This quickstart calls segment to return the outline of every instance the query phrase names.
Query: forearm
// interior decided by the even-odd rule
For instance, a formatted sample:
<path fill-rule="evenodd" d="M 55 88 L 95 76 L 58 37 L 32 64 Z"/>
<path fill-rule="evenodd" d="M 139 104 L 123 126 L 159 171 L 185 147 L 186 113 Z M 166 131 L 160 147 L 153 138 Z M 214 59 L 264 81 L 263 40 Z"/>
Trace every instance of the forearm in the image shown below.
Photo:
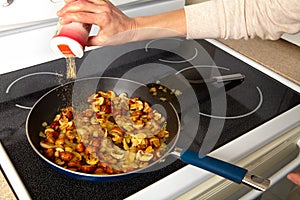
<path fill-rule="evenodd" d="M 191 39 L 200 38 L 222 38 L 239 39 L 243 38 L 245 39 L 257 37 L 264 39 L 278 39 L 282 33 L 295 33 L 300 31 L 300 7 L 299 0 L 211 0 L 206 2 L 185 7 L 187 26 L 187 38 Z"/>
<path fill-rule="evenodd" d="M 161 38 L 165 37 L 186 36 L 186 20 L 184 8 L 179 10 L 173 11 L 155 15 L 152 16 L 138 17 L 135 18 L 136 26 L 136 32 L 134 41 L 135 40 L 141 40 L 150 39 Z"/>
<path fill-rule="evenodd" d="M 120 44 L 130 42 L 148 39 L 179 36 L 184 36 L 190 39 L 217 38 L 229 38 L 234 39 L 260 37 L 264 39 L 278 39 L 282 33 L 295 33 L 300 31 L 300 7 L 299 0 L 212 0 L 197 4 L 186 6 L 182 9 L 165 13 L 150 16 L 131 18 L 127 16 L 110 2 L 101 0 L 83 1 L 66 0 L 66 5 L 57 13 L 62 24 L 66 24 L 72 22 L 79 22 L 89 24 L 94 24 L 100 27 L 98 34 L 89 38 L 88 45 L 92 46 L 97 45 L 103 46 Z"/>

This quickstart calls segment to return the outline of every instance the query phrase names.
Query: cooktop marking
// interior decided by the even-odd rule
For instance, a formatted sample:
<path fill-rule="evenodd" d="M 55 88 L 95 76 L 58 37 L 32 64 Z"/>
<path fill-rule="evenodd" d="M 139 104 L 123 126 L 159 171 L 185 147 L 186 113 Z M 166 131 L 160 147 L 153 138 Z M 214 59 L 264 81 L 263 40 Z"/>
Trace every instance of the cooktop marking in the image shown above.
<path fill-rule="evenodd" d="M 23 79 L 31 76 L 40 75 L 53 75 L 63 77 L 63 74 L 61 74 L 54 72 L 35 72 L 37 73 L 33 73 L 22 76 L 15 80 L 7 87 L 6 92 L 7 93 L 9 93 L 10 90 L 13 85 L 17 82 Z M 19 104 L 15 104 L 15 106 L 19 108 L 26 109 L 30 110 L 32 107 L 24 106 Z"/>
<path fill-rule="evenodd" d="M 200 65 L 198 66 L 192 66 L 184 68 L 180 70 L 175 73 L 176 75 L 184 71 L 195 68 L 212 68 L 221 69 L 229 71 L 230 69 L 223 67 L 216 66 L 204 65 Z"/>
<path fill-rule="evenodd" d="M 54 75 L 62 77 L 64 75 L 62 74 L 61 74 L 53 72 L 36 72 L 38 73 L 33 73 L 22 76 L 15 80 L 7 87 L 6 92 L 7 93 L 9 93 L 10 88 L 17 82 L 22 79 L 32 76 L 36 75 L 40 75 L 44 74 L 49 75 Z"/>
<path fill-rule="evenodd" d="M 169 63 L 181 63 L 188 62 L 194 59 L 198 56 L 198 50 L 199 49 L 195 48 L 194 47 L 195 53 L 191 58 L 184 60 L 169 60 L 159 59 L 159 61 Z"/>
<path fill-rule="evenodd" d="M 162 40 L 174 40 L 181 41 L 181 42 L 185 40 L 178 38 L 165 38 L 163 39 L 154 39 L 148 42 L 145 46 L 145 51 L 148 52 L 148 49 L 151 44 L 157 41 Z"/>
<path fill-rule="evenodd" d="M 259 102 L 255 109 L 249 112 L 250 113 L 241 114 L 243 115 L 233 116 L 221 116 L 211 115 L 200 112 L 199 113 L 200 115 L 212 118 L 219 119 L 236 119 L 245 117 L 250 115 L 256 112 L 261 106 L 263 102 L 263 95 L 259 87 L 256 87 L 257 90 L 259 94 L 259 98 L 260 98 Z"/>
<path fill-rule="evenodd" d="M 17 104 L 14 105 L 19 108 L 24 109 L 30 110 L 32 107 L 24 106 Z"/>
<path fill-rule="evenodd" d="M 172 63 L 176 64 L 177 63 L 181 63 L 188 62 L 194 59 L 198 56 L 198 49 L 196 48 L 194 48 L 195 52 L 194 55 L 187 59 L 183 60 L 172 60 L 158 59 L 159 61 L 168 63 Z M 181 42 L 185 40 L 178 38 L 164 38 L 162 39 L 155 39 L 148 42 L 145 46 L 145 51 L 148 52 L 148 49 L 151 44 L 157 41 L 162 40 L 174 40 L 179 41 Z"/>

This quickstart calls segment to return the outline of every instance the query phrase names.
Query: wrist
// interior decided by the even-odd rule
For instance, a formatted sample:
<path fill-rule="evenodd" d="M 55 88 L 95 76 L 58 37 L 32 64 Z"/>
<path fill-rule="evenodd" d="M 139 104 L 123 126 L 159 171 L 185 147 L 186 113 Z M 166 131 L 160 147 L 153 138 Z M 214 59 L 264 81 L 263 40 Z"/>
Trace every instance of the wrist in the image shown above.
<path fill-rule="evenodd" d="M 185 36 L 186 34 L 186 26 L 185 13 L 183 9 L 179 10 L 178 10 L 160 14 L 151 16 L 144 16 L 133 18 L 134 22 L 135 40 L 135 41 L 148 39 L 152 39 L 166 37 Z"/>

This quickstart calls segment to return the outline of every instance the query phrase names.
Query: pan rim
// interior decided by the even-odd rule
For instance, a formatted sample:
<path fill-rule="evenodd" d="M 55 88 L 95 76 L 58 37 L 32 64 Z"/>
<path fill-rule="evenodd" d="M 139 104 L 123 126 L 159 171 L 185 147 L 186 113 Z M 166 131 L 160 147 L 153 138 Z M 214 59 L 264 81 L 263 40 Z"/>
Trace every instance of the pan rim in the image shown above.
<path fill-rule="evenodd" d="M 89 77 L 77 79 L 60 85 L 54 88 L 47 92 L 43 95 L 34 103 L 29 112 L 26 119 L 26 134 L 27 140 L 30 144 L 32 148 L 38 156 L 48 163 L 51 166 L 58 169 L 63 171 L 70 175 L 72 174 L 77 176 L 80 177 L 84 177 L 93 179 L 96 178 L 105 178 L 103 179 L 110 178 L 119 177 L 131 175 L 145 172 L 143 173 L 149 172 L 146 170 L 153 166 L 164 162 L 166 157 L 173 153 L 170 152 L 173 151 L 179 139 L 180 133 L 180 128 L 181 126 L 178 114 L 176 110 L 172 104 L 168 103 L 176 114 L 177 130 L 177 132 L 174 137 L 172 143 L 173 143 L 164 154 L 164 155 L 157 160 L 151 163 L 147 166 L 143 168 L 140 168 L 136 170 L 124 173 L 116 174 L 91 174 L 80 172 L 73 171 L 62 167 L 51 161 L 39 152 L 32 142 L 31 138 L 30 138 L 28 126 L 29 126 L 29 119 L 33 111 L 37 104 L 49 94 L 56 90 L 69 84 L 76 83 L 76 82 L 89 80 L 96 79 L 112 79 L 125 81 L 129 82 L 146 87 L 147 87 L 146 84 L 141 83 L 136 81 L 123 78 L 113 77 L 102 77 L 96 76 L 98 77 Z"/>

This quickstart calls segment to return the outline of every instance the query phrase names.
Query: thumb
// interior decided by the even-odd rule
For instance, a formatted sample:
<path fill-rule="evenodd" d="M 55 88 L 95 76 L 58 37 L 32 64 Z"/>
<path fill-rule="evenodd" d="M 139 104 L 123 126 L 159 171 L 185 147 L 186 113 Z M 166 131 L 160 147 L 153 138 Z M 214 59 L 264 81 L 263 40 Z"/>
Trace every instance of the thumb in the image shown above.
<path fill-rule="evenodd" d="M 87 46 L 102 46 L 102 42 L 100 41 L 98 37 L 100 36 L 91 36 L 89 38 L 88 37 Z"/>

